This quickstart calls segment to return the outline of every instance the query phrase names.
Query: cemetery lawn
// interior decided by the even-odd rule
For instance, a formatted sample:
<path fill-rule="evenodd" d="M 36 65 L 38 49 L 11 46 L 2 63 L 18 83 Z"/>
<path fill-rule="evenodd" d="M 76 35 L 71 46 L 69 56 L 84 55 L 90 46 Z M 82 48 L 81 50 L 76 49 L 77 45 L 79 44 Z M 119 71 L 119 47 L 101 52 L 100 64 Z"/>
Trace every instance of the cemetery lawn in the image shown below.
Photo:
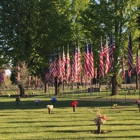
<path fill-rule="evenodd" d="M 48 114 L 48 110 L 45 106 L 52 104 L 50 100 L 51 98 L 44 95 L 39 96 L 34 96 L 30 98 L 21 98 L 19 105 L 16 105 L 15 96 L 7 97 L 0 97 L 0 139 L 5 140 L 23 140 L 21 139 L 31 140 L 29 139 L 35 140 L 39 139 L 52 140 L 58 139 L 63 140 L 73 140 L 71 139 L 78 140 L 97 140 L 95 139 L 102 140 L 133 140 L 140 139 L 140 113 L 138 108 L 135 102 L 115 101 L 111 101 L 93 100 L 91 99 L 87 100 L 81 99 L 77 99 L 78 105 L 74 113 L 70 104 L 75 99 L 63 98 L 58 98 L 58 100 L 55 104 L 53 109 L 51 110 L 51 114 Z M 96 112 L 99 107 L 101 114 L 106 114 L 108 120 L 101 126 L 102 134 L 96 134 L 97 127 L 93 121 L 96 116 Z M 35 105 L 34 100 L 38 98 L 41 101 L 38 106 Z M 117 103 L 117 106 L 112 106 Z"/>

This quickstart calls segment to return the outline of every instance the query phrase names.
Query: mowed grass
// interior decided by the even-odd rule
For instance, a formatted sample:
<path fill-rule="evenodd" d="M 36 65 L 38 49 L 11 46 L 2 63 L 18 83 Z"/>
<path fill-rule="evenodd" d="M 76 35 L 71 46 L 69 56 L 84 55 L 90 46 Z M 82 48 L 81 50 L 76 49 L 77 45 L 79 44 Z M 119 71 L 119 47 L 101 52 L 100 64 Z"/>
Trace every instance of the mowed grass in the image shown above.
<path fill-rule="evenodd" d="M 1 97 L 0 100 L 0 139 L 7 140 L 15 140 L 15 139 L 19 140 L 23 139 L 30 140 L 30 139 L 34 140 L 41 139 L 50 140 L 61 139 L 68 140 L 72 139 L 87 140 L 96 140 L 94 139 L 102 140 L 100 139 L 110 140 L 114 139 L 121 140 L 127 140 L 140 139 L 140 113 L 138 108 L 135 102 L 125 102 L 107 101 L 95 100 L 97 101 L 91 99 L 87 100 L 83 100 L 78 99 L 78 105 L 74 113 L 70 104 L 74 99 L 64 98 L 59 98 L 50 114 L 49 115 L 46 106 L 51 103 L 50 98 L 43 95 L 41 96 L 34 96 L 30 98 L 21 98 L 21 101 L 17 107 L 15 100 L 15 96 L 11 97 Z M 99 107 L 101 114 L 107 114 L 108 119 L 105 124 L 101 125 L 103 134 L 96 134 L 97 127 L 94 123 L 94 119 L 96 116 L 96 112 Z M 34 101 L 36 98 L 41 101 L 37 107 L 34 102 Z M 113 104 L 117 104 L 117 107 L 113 107 Z"/>

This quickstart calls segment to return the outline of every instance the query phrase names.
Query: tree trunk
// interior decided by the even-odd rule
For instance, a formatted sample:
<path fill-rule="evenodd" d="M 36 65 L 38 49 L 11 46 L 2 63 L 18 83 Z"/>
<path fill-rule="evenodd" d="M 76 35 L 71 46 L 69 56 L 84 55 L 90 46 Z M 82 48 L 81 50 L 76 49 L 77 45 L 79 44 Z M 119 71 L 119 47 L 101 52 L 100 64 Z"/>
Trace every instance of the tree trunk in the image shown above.
<path fill-rule="evenodd" d="M 54 83 L 55 91 L 55 95 L 58 95 L 59 93 L 58 81 L 58 77 L 56 76 L 54 79 Z"/>
<path fill-rule="evenodd" d="M 115 73 L 112 77 L 112 91 L 111 95 L 117 95 L 118 93 L 118 88 L 117 75 Z"/>
<path fill-rule="evenodd" d="M 25 96 L 25 91 L 23 85 L 19 84 L 18 86 L 20 91 L 20 95 L 21 97 Z"/>
<path fill-rule="evenodd" d="M 47 90 L 46 83 L 44 83 L 44 92 L 46 93 Z"/>
<path fill-rule="evenodd" d="M 63 91 L 65 91 L 65 83 L 63 81 Z"/>
<path fill-rule="evenodd" d="M 70 89 L 73 90 L 74 88 L 74 83 L 72 82 Z"/>
<path fill-rule="evenodd" d="M 48 93 L 48 83 L 44 83 L 44 92 L 47 93 Z"/>
<path fill-rule="evenodd" d="M 79 89 L 79 85 L 81 84 L 77 83 L 77 89 Z"/>

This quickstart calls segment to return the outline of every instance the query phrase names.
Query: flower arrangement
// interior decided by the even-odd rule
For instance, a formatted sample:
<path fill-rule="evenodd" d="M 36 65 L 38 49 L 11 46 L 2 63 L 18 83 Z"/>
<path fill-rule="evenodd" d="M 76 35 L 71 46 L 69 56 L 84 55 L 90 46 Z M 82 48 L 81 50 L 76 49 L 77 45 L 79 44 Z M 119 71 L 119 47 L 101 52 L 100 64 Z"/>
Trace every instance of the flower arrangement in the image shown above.
<path fill-rule="evenodd" d="M 113 104 L 113 107 L 117 107 L 119 105 L 117 104 Z"/>
<path fill-rule="evenodd" d="M 136 100 L 136 103 L 139 104 L 140 104 L 140 100 Z"/>
<path fill-rule="evenodd" d="M 16 100 L 17 106 L 20 101 L 20 96 L 17 96 Z"/>
<path fill-rule="evenodd" d="M 54 105 L 57 100 L 57 98 L 56 97 L 52 97 L 51 100 L 53 104 L 53 107 Z"/>
<path fill-rule="evenodd" d="M 10 97 L 10 94 L 6 95 L 9 97 Z"/>
<path fill-rule="evenodd" d="M 98 133 L 101 133 L 101 125 L 105 123 L 108 119 L 106 115 L 105 114 L 101 115 L 99 108 L 96 115 L 96 119 L 95 117 L 94 122 L 98 127 L 98 131 L 97 129 Z"/>
<path fill-rule="evenodd" d="M 51 114 L 51 109 L 53 109 L 53 105 L 48 105 L 46 106 L 48 109 L 48 113 Z"/>
<path fill-rule="evenodd" d="M 40 101 L 41 100 L 36 99 L 34 102 L 36 103 L 36 106 L 38 106 L 38 105 Z"/>
<path fill-rule="evenodd" d="M 73 112 L 75 112 L 75 109 L 78 104 L 78 102 L 77 101 L 73 101 L 72 103 L 71 101 L 71 105 L 73 108 Z"/>

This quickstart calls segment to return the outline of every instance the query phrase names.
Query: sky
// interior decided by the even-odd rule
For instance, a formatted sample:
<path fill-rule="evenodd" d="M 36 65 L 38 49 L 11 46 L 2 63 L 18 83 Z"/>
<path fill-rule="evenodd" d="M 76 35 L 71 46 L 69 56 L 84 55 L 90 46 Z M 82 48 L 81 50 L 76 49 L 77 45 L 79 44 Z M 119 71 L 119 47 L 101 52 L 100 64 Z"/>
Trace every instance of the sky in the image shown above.
<path fill-rule="evenodd" d="M 12 72 L 8 69 L 5 70 L 6 75 L 10 75 L 11 73 Z"/>

